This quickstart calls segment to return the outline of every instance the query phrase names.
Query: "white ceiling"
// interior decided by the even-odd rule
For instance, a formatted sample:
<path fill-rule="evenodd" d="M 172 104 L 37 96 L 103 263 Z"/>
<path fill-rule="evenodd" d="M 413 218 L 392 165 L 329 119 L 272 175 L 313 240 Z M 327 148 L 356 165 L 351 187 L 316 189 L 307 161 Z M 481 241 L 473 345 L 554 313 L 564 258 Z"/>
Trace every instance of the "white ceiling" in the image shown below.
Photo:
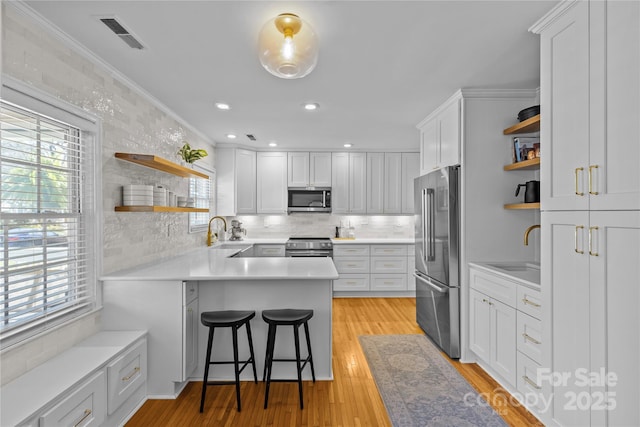
<path fill-rule="evenodd" d="M 528 27 L 554 6 L 556 1 L 298 1 L 88 1 L 26 0 L 27 4 L 159 100 L 214 142 L 228 144 L 227 133 L 239 134 L 234 143 L 265 149 L 268 142 L 276 141 L 279 149 L 343 149 L 344 142 L 351 142 L 358 150 L 418 150 L 418 136 L 415 125 L 459 88 L 535 88 L 539 86 L 539 37 L 527 32 Z M 317 68 L 305 78 L 293 80 L 278 79 L 262 68 L 257 57 L 257 34 L 267 20 L 283 12 L 295 13 L 311 24 L 320 40 L 320 54 Z M 148 48 L 140 51 L 130 48 L 96 18 L 113 15 Z M 314 112 L 303 111 L 304 102 L 318 102 L 321 108 Z M 218 111 L 213 104 L 218 101 L 231 103 L 232 111 Z M 254 134 L 258 141 L 252 142 L 245 137 L 247 133 Z"/>

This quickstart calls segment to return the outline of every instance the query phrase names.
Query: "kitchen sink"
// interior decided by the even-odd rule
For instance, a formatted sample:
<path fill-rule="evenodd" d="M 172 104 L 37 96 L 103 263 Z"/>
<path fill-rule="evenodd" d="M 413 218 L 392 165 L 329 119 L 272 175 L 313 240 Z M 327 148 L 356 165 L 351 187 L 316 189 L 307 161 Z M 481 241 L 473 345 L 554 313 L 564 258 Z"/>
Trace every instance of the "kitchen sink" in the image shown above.
<path fill-rule="evenodd" d="M 487 263 L 487 266 L 497 269 L 507 271 L 513 272 L 522 271 L 539 271 L 541 267 L 537 264 L 528 262 L 522 263 Z"/>
<path fill-rule="evenodd" d="M 505 275 L 518 280 L 523 280 L 535 285 L 540 285 L 540 266 L 538 263 L 522 261 L 516 261 L 514 262 L 497 262 L 479 263 L 478 265 L 482 266 L 495 272 L 496 273 Z"/>
<path fill-rule="evenodd" d="M 252 246 L 251 245 L 233 244 L 224 243 L 219 245 L 212 247 L 212 249 L 232 249 L 240 251 L 247 249 Z"/>

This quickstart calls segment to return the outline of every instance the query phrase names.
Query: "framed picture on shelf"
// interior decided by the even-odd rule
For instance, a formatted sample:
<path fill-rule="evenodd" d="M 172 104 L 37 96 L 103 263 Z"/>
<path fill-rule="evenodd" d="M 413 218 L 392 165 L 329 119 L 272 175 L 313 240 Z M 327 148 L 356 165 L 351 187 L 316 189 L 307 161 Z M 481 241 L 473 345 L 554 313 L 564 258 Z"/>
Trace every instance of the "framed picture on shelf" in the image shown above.
<path fill-rule="evenodd" d="M 515 161 L 513 162 L 520 162 L 526 160 L 532 159 L 539 156 L 540 150 L 540 139 L 537 137 L 513 137 L 513 148 L 512 157 Z"/>

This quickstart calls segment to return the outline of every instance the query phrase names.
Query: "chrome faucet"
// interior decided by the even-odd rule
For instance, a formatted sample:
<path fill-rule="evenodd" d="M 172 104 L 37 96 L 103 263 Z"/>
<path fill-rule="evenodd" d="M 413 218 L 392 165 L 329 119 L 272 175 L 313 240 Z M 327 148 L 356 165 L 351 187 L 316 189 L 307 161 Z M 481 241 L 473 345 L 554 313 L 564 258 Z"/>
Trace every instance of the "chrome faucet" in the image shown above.
<path fill-rule="evenodd" d="M 216 232 L 215 235 L 215 240 L 213 239 L 213 235 L 211 231 L 211 224 L 215 219 L 219 219 L 222 220 L 224 228 L 224 232 L 228 231 L 227 230 L 227 223 L 225 218 L 221 216 L 213 216 L 209 221 L 207 235 L 207 246 L 211 246 L 216 240 L 217 242 L 218 236 Z"/>
<path fill-rule="evenodd" d="M 541 226 L 538 224 L 534 225 L 532 225 L 528 227 L 525 231 L 524 236 L 524 245 L 528 245 L 528 241 L 530 232 L 534 229 L 536 228 L 540 228 Z"/>

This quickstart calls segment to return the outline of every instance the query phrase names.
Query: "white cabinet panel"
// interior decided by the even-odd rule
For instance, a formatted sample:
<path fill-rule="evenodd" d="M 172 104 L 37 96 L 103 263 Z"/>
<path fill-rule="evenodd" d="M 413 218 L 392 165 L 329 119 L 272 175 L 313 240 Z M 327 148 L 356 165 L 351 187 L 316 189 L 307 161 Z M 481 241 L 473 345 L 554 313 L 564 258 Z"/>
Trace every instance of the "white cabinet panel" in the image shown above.
<path fill-rule="evenodd" d="M 492 298 L 491 302 L 492 314 L 492 330 L 493 336 L 491 356 L 491 367 L 500 375 L 512 385 L 516 385 L 516 312 L 515 308 L 511 307 Z"/>
<path fill-rule="evenodd" d="M 525 313 L 537 319 L 542 319 L 542 298 L 540 290 L 535 290 L 519 284 L 517 291 L 517 310 Z"/>
<path fill-rule="evenodd" d="M 471 288 L 470 293 L 470 320 L 469 325 L 470 329 L 469 333 L 470 345 L 470 349 L 481 359 L 487 361 L 491 361 L 491 307 L 489 297 Z"/>
<path fill-rule="evenodd" d="M 349 213 L 350 207 L 350 202 L 349 189 L 350 183 L 349 160 L 349 153 L 332 153 L 332 213 Z"/>
<path fill-rule="evenodd" d="M 460 139 L 460 100 L 456 100 L 443 110 L 439 116 L 440 148 L 440 167 L 455 165 L 460 163 L 459 151 Z"/>
<path fill-rule="evenodd" d="M 256 153 L 252 151 L 238 149 L 236 153 L 235 169 L 236 183 L 235 193 L 237 202 L 236 209 L 237 214 L 256 214 Z"/>
<path fill-rule="evenodd" d="M 112 363 L 107 366 L 107 389 L 108 395 L 107 400 L 108 414 L 110 415 L 114 412 L 140 387 L 146 382 L 147 374 L 147 344 L 145 339 L 133 347 Z"/>
<path fill-rule="evenodd" d="M 216 181 L 217 189 L 216 194 L 217 200 L 216 200 L 218 215 L 227 216 L 234 216 L 240 214 L 256 214 L 256 153 L 248 150 L 228 148 L 220 148 L 216 150 Z"/>
<path fill-rule="evenodd" d="M 310 165 L 308 152 L 287 152 L 288 166 L 288 187 L 305 187 L 309 185 L 309 175 Z"/>
<path fill-rule="evenodd" d="M 188 380 L 198 366 L 198 327 L 199 323 L 198 312 L 198 299 L 193 299 L 187 306 L 183 308 L 183 323 L 182 346 L 182 381 Z"/>
<path fill-rule="evenodd" d="M 371 245 L 371 256 L 403 256 L 401 257 L 407 256 L 408 252 L 408 245 L 389 245 L 385 244 L 383 245 Z"/>
<path fill-rule="evenodd" d="M 369 256 L 370 252 L 369 253 L 370 245 L 355 245 L 349 244 L 347 245 L 334 245 L 334 258 L 349 256 Z"/>
<path fill-rule="evenodd" d="M 253 246 L 254 256 L 259 257 L 285 257 L 285 245 L 279 244 L 257 244 Z"/>
<path fill-rule="evenodd" d="M 332 157 L 330 152 L 311 152 L 309 155 L 309 163 L 310 167 L 309 174 L 309 185 L 317 187 L 332 187 Z"/>
<path fill-rule="evenodd" d="M 421 146 L 420 167 L 421 171 L 420 175 L 423 175 L 437 168 L 440 163 L 439 136 L 439 124 L 436 117 L 423 124 L 420 128 L 420 142 Z"/>
<path fill-rule="evenodd" d="M 459 164 L 460 160 L 461 128 L 461 97 L 457 95 L 445 103 L 422 122 L 418 126 L 420 131 L 421 143 L 421 161 L 420 163 L 421 175 L 442 167 Z"/>
<path fill-rule="evenodd" d="M 517 312 L 517 349 L 539 364 L 542 362 L 542 328 L 541 321 L 521 312 Z"/>
<path fill-rule="evenodd" d="M 76 425 L 89 426 L 99 426 L 106 420 L 106 385 L 104 372 L 100 371 L 84 384 L 78 388 L 53 408 L 45 413 L 40 418 L 40 427 L 59 426 L 72 426 Z"/>
<path fill-rule="evenodd" d="M 258 152 L 257 157 L 257 213 L 268 214 L 282 214 L 287 213 L 287 154 L 279 152 Z"/>
<path fill-rule="evenodd" d="M 348 213 L 366 213 L 366 153 L 350 153 L 349 162 L 349 172 L 350 176 L 349 191 L 350 208 Z"/>
<path fill-rule="evenodd" d="M 402 291 L 407 290 L 407 279 L 405 274 L 398 275 L 390 274 L 373 274 L 373 272 L 370 276 L 371 284 L 371 290 L 388 291 Z"/>
<path fill-rule="evenodd" d="M 533 409 L 539 413 L 543 413 L 547 410 L 546 405 L 550 398 L 550 382 L 542 379 L 539 374 L 540 370 L 540 365 L 535 362 L 522 353 L 518 352 L 517 357 L 517 390 L 526 398 L 529 405 L 533 405 Z"/>
<path fill-rule="evenodd" d="M 367 257 L 343 257 L 339 258 L 334 258 L 334 263 L 339 274 L 346 273 L 364 273 L 368 274 L 370 269 L 369 258 Z"/>
<path fill-rule="evenodd" d="M 406 257 L 375 257 L 371 256 L 371 273 L 398 273 L 405 274 L 407 267 Z"/>
<path fill-rule="evenodd" d="M 367 193 L 366 202 L 367 207 L 366 210 L 368 214 L 383 213 L 384 203 L 385 171 L 385 153 L 366 153 L 367 164 L 366 169 L 367 182 L 366 189 Z"/>
<path fill-rule="evenodd" d="M 416 280 L 414 276 L 413 275 L 415 271 L 415 258 L 413 254 L 411 254 L 411 255 L 407 257 L 407 289 L 411 291 L 415 291 L 416 287 L 415 280 Z"/>
<path fill-rule="evenodd" d="M 367 291 L 370 289 L 369 280 L 369 274 L 340 274 L 340 278 L 333 281 L 333 291 Z"/>
<path fill-rule="evenodd" d="M 401 179 L 402 185 L 402 205 L 401 212 L 404 214 L 414 214 L 414 179 L 420 175 L 420 153 L 402 153 L 402 175 Z"/>
<path fill-rule="evenodd" d="M 402 153 L 384 153 L 384 173 L 383 194 L 384 198 L 383 211 L 386 214 L 397 214 L 402 213 L 403 182 L 402 163 Z"/>

